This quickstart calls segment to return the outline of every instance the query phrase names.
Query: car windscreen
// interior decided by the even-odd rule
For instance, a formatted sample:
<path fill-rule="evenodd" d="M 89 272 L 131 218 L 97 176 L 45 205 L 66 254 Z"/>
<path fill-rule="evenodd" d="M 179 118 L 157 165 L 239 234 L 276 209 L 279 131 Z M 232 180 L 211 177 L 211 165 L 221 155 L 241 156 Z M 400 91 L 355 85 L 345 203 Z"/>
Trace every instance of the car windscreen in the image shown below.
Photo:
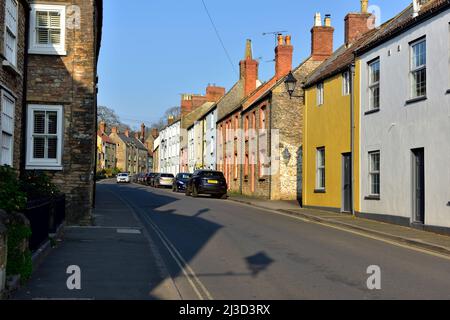
<path fill-rule="evenodd" d="M 223 178 L 224 176 L 222 172 L 210 171 L 212 172 L 201 172 L 200 175 L 201 177 L 210 178 Z"/>
<path fill-rule="evenodd" d="M 119 177 L 128 177 L 128 174 L 119 174 Z"/>

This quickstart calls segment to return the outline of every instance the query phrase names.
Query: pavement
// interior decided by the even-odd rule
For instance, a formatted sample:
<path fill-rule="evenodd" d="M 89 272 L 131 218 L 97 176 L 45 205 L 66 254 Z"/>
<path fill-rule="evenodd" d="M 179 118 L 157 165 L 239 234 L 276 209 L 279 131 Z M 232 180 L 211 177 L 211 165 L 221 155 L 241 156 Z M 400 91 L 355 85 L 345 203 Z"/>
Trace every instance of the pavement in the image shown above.
<path fill-rule="evenodd" d="M 281 213 L 294 215 L 312 221 L 359 231 L 382 238 L 410 245 L 419 248 L 450 256 L 450 237 L 426 231 L 416 229 L 382 222 L 353 216 L 348 214 L 339 214 L 327 211 L 301 208 L 297 201 L 272 201 L 241 196 L 230 196 L 230 200 L 237 202 L 277 211 Z"/>
<path fill-rule="evenodd" d="M 390 299 L 450 299 L 450 256 L 355 229 L 361 225 L 344 226 L 331 223 L 332 219 L 340 223 L 351 224 L 346 220 L 340 220 L 331 213 L 314 213 L 314 219 L 290 212 L 298 209 L 271 202 L 270 208 L 263 202 L 249 204 L 240 199 L 233 201 L 213 199 L 209 197 L 192 198 L 180 193 L 137 185 L 117 185 L 112 181 L 105 181 L 98 185 L 95 227 L 74 227 L 66 229 L 63 241 L 58 244 L 34 273 L 32 280 L 15 295 L 14 299 L 122 299 L 145 300 L 159 299 L 208 300 L 273 300 L 346 299 L 357 300 Z M 82 274 L 82 290 L 70 291 L 66 285 L 67 278 L 66 269 L 71 265 L 80 266 Z M 371 275 L 368 271 L 374 266 L 379 267 L 381 289 L 370 290 L 366 283 Z M 295 206 L 295 203 L 283 203 L 287 206 Z"/>
<path fill-rule="evenodd" d="M 101 185 L 97 197 L 97 205 L 95 211 L 95 225 L 91 227 L 66 227 L 62 238 L 35 271 L 31 281 L 12 297 L 16 300 L 60 300 L 71 299 L 88 300 L 105 299 L 136 300 L 179 299 L 180 297 L 176 290 L 152 239 L 132 209 L 107 190 L 102 190 Z M 69 290 L 66 283 L 69 276 L 66 272 L 68 267 L 74 265 L 81 268 L 81 290 Z"/>

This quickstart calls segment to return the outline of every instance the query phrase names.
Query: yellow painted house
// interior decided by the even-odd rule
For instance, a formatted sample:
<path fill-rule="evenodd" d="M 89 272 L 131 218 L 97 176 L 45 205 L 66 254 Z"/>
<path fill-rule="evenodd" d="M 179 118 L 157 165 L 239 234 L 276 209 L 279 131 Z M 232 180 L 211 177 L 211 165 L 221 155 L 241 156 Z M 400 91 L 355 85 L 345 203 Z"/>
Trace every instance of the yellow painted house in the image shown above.
<path fill-rule="evenodd" d="M 372 17 L 362 9 L 361 13 L 352 13 L 346 16 L 346 43 L 341 47 L 309 76 L 304 86 L 305 90 L 304 136 L 303 147 L 303 188 L 302 199 L 304 208 L 315 208 L 339 212 L 346 212 L 350 213 L 359 210 L 359 138 L 359 82 L 359 62 L 354 59 L 354 49 L 377 31 L 364 29 L 353 35 L 358 26 L 368 26 L 361 22 L 364 18 L 367 22 Z"/>

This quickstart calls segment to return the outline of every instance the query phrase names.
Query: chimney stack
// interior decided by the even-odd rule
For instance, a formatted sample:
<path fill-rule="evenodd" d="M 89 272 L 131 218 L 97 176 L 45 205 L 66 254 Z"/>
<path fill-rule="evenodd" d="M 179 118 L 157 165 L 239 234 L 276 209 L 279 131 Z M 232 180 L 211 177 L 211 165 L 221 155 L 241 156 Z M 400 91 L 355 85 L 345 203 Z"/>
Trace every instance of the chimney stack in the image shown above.
<path fill-rule="evenodd" d="M 275 50 L 275 65 L 276 78 L 279 79 L 289 73 L 292 69 L 293 51 L 293 47 L 291 43 L 291 36 L 289 35 L 285 37 L 279 34 L 278 39 L 278 44 Z"/>
<path fill-rule="evenodd" d="M 141 126 L 140 140 L 143 142 L 145 141 L 146 137 L 146 127 L 144 123 L 142 123 Z"/>
<path fill-rule="evenodd" d="M 116 127 L 112 127 L 112 133 L 118 134 L 119 132 L 118 128 Z"/>
<path fill-rule="evenodd" d="M 259 62 L 253 59 L 252 52 L 252 48 L 251 41 L 249 38 L 246 43 L 246 47 L 245 58 L 240 63 L 240 79 L 244 81 L 244 96 L 247 96 L 256 89 L 258 77 Z"/>
<path fill-rule="evenodd" d="M 173 124 L 175 121 L 174 116 L 169 116 L 168 119 L 168 124 L 169 126 Z"/>
<path fill-rule="evenodd" d="M 152 131 L 152 137 L 156 139 L 159 135 L 159 130 L 157 128 L 153 128 Z"/>
<path fill-rule="evenodd" d="M 129 139 L 130 135 L 130 130 L 128 129 L 126 129 L 124 133 L 126 137 L 128 137 Z"/>
<path fill-rule="evenodd" d="M 99 129 L 101 134 L 105 134 L 106 132 L 106 124 L 103 120 L 101 123 L 100 121 Z"/>
<path fill-rule="evenodd" d="M 137 131 L 135 134 L 135 138 L 136 140 L 140 140 L 139 132 L 138 134 Z"/>
<path fill-rule="evenodd" d="M 311 41 L 311 56 L 312 60 L 317 61 L 323 61 L 332 55 L 333 51 L 333 47 L 334 29 L 331 25 L 331 16 L 327 14 L 324 20 L 324 26 L 322 26 L 321 17 L 321 13 L 316 13 L 314 19 L 314 25 L 311 31 L 312 38 Z"/>
<path fill-rule="evenodd" d="M 206 90 L 206 96 L 207 102 L 216 102 L 220 100 L 225 94 L 225 88 L 216 86 L 214 85 L 209 85 Z"/>
<path fill-rule="evenodd" d="M 361 0 L 361 9 L 360 13 L 349 13 L 345 18 L 345 42 L 347 46 L 359 39 L 363 35 L 375 27 L 376 17 L 368 12 L 368 0 Z"/>

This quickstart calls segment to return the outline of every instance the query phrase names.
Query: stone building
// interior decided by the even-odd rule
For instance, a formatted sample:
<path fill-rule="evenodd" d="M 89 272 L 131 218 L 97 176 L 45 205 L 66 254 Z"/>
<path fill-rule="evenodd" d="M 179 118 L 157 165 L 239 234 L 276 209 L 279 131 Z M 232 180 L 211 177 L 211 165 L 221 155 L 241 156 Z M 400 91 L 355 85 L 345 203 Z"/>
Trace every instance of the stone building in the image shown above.
<path fill-rule="evenodd" d="M 116 145 L 109 137 L 106 132 L 107 128 L 106 127 L 106 123 L 102 122 L 97 133 L 97 172 L 106 169 L 115 169 L 117 165 L 116 154 Z"/>
<path fill-rule="evenodd" d="M 155 141 L 156 139 L 159 135 L 159 130 L 155 128 L 152 128 L 146 139 L 144 134 L 143 139 L 144 144 L 148 151 L 148 171 L 150 171 L 154 172 L 154 160 L 155 162 L 154 151 Z M 145 127 L 143 124 L 144 128 L 143 132 L 145 133 Z"/>
<path fill-rule="evenodd" d="M 3 0 L 0 5 L 0 25 L 2 32 L 0 32 L 1 63 L 0 70 L 0 165 L 8 165 L 18 170 L 23 168 L 23 163 L 22 158 L 24 141 L 25 123 L 24 115 L 25 101 L 26 92 L 24 90 L 26 83 L 26 75 L 25 64 L 27 57 L 25 50 L 28 39 L 26 39 L 26 32 L 28 21 L 29 1 L 23 0 Z"/>
<path fill-rule="evenodd" d="M 117 127 L 113 127 L 109 139 L 116 144 L 116 151 L 117 167 L 120 171 L 127 172 L 133 175 L 147 172 L 148 168 L 148 151 L 147 149 L 140 139 L 139 133 L 135 133 L 134 137 L 128 128 L 122 133 Z"/>
<path fill-rule="evenodd" d="M 312 30 L 312 51 L 310 56 L 291 72 L 292 67 L 293 49 L 290 36 L 278 36 L 278 45 L 275 50 L 275 75 L 267 82 L 261 86 L 245 99 L 242 104 L 241 118 L 243 122 L 243 139 L 241 139 L 241 148 L 244 159 L 243 163 L 235 168 L 242 176 L 241 187 L 243 195 L 250 195 L 272 200 L 300 200 L 302 188 L 302 172 L 301 168 L 302 158 L 303 126 L 304 94 L 300 84 L 324 59 L 332 53 L 333 30 L 329 16 L 325 20 L 325 26 L 322 26 L 320 16 L 316 14 L 316 24 Z M 294 92 L 288 93 L 285 83 L 287 76 L 290 72 L 298 84 Z"/>
<path fill-rule="evenodd" d="M 31 1 L 27 78 L 27 104 L 26 169 L 43 171 L 51 175 L 53 181 L 66 196 L 67 202 L 66 216 L 69 223 L 81 222 L 90 223 L 93 201 L 97 124 L 97 65 L 101 40 L 102 18 L 102 0 L 73 0 L 69 3 L 62 0 L 42 1 Z"/>

